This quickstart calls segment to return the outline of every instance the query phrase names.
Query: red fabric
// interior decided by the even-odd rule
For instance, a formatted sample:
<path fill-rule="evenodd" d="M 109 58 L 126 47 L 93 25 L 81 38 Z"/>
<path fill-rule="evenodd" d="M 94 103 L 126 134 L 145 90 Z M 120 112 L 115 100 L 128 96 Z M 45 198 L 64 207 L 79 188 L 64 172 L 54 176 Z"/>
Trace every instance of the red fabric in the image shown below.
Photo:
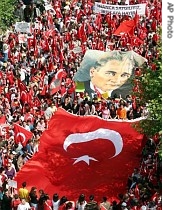
<path fill-rule="evenodd" d="M 81 18 L 81 17 L 86 15 L 84 11 L 83 10 L 79 10 L 79 11 L 76 16 L 77 20 L 77 22 L 79 22 Z"/>
<path fill-rule="evenodd" d="M 34 44 L 34 39 L 32 38 L 28 38 L 27 42 L 28 44 L 28 49 L 29 51 L 32 46 L 34 49 L 35 42 Z"/>
<path fill-rule="evenodd" d="M 107 210 L 107 208 L 102 205 L 101 204 L 100 210 Z"/>
<path fill-rule="evenodd" d="M 50 37 L 48 36 L 54 37 L 56 33 L 56 30 L 55 29 L 51 29 L 49 30 L 44 33 L 46 37 Z"/>
<path fill-rule="evenodd" d="M 102 17 L 100 13 L 98 14 L 97 15 L 97 16 L 95 20 L 95 24 L 97 29 L 100 30 L 102 21 Z"/>
<path fill-rule="evenodd" d="M 79 27 L 78 34 L 78 38 L 81 39 L 82 42 L 86 42 L 87 39 L 85 31 L 85 24 L 83 24 Z"/>
<path fill-rule="evenodd" d="M 30 120 L 32 122 L 34 122 L 34 118 L 32 114 L 28 112 L 29 113 L 24 114 L 24 121 L 28 122 L 26 121 Z"/>
<path fill-rule="evenodd" d="M 52 208 L 52 201 L 50 200 L 48 200 L 44 202 L 44 210 L 51 210 Z"/>
<path fill-rule="evenodd" d="M 0 124 L 5 124 L 6 122 L 6 116 L 4 115 L 0 117 Z"/>
<path fill-rule="evenodd" d="M 61 85 L 62 78 L 66 77 L 67 73 L 62 70 L 59 70 L 55 75 L 51 82 L 49 87 L 49 91 L 50 95 L 52 95 L 56 93 L 59 89 Z"/>
<path fill-rule="evenodd" d="M 18 206 L 21 202 L 20 199 L 16 199 L 12 201 L 12 206 L 14 210 L 17 210 Z"/>
<path fill-rule="evenodd" d="M 133 20 L 127 20 L 123 22 L 122 22 L 115 32 L 114 31 L 113 35 L 121 35 L 121 33 L 127 33 L 132 36 L 133 36 L 134 32 L 133 30 L 135 26 L 135 21 Z"/>
<path fill-rule="evenodd" d="M 48 90 L 48 85 L 44 85 L 40 94 L 41 95 L 46 95 Z"/>
<path fill-rule="evenodd" d="M 137 26 L 139 22 L 139 15 L 137 13 L 137 9 L 134 17 L 135 26 Z"/>
<path fill-rule="evenodd" d="M 20 141 L 22 145 L 25 146 L 26 146 L 27 143 L 29 139 L 31 139 L 33 135 L 33 133 L 27 130 L 23 127 L 15 123 L 14 124 L 14 132 L 15 142 L 18 144 Z"/>
<path fill-rule="evenodd" d="M 62 62 L 65 60 L 62 49 L 59 54 L 59 61 Z"/>
<path fill-rule="evenodd" d="M 131 39 L 131 46 L 135 46 L 138 47 L 143 44 L 143 41 L 137 37 L 135 36 L 134 35 Z"/>
<path fill-rule="evenodd" d="M 78 1 L 79 0 L 72 0 L 71 3 L 70 7 L 73 8 L 71 7 L 75 7 Z"/>
<path fill-rule="evenodd" d="M 22 91 L 20 95 L 20 99 L 23 103 L 24 104 L 28 102 L 28 95 L 26 91 Z"/>
<path fill-rule="evenodd" d="M 14 81 L 15 79 L 13 73 L 13 72 L 8 73 L 7 71 L 6 76 L 7 80 L 9 80 L 9 84 L 12 85 L 14 85 Z"/>
<path fill-rule="evenodd" d="M 40 107 L 41 106 L 41 102 L 38 97 L 35 97 L 34 100 L 34 106 L 36 107 Z"/>
<path fill-rule="evenodd" d="M 88 22 L 87 26 L 87 30 L 88 34 L 91 34 L 93 32 L 93 28 Z"/>
<path fill-rule="evenodd" d="M 66 86 L 61 86 L 60 91 L 62 98 L 67 92 L 67 91 L 65 87 Z"/>
<path fill-rule="evenodd" d="M 5 136 L 7 140 L 10 136 L 9 135 L 9 125 L 7 124 L 1 124 L 0 122 L 0 136 Z"/>
<path fill-rule="evenodd" d="M 18 86 L 21 92 L 22 91 L 27 91 L 27 87 L 26 86 L 22 81 L 18 79 Z"/>
<path fill-rule="evenodd" d="M 87 197 L 93 192 L 97 195 L 96 199 L 102 199 L 103 194 L 114 200 L 118 192 L 123 193 L 126 188 L 127 178 L 131 174 L 134 167 L 138 167 L 140 159 L 139 157 L 141 141 L 136 137 L 139 135 L 132 127 L 132 123 L 128 122 L 108 121 L 95 116 L 78 116 L 70 114 L 60 107 L 55 113 L 49 122 L 48 129 L 44 131 L 40 140 L 39 152 L 34 154 L 34 155 L 23 167 L 17 174 L 15 178 L 18 184 L 18 189 L 25 179 L 28 184 L 29 190 L 35 183 L 38 189 L 42 188 L 47 193 L 52 196 L 54 192 L 58 192 L 59 194 L 66 195 L 69 199 L 76 200 L 78 196 L 81 192 L 86 194 Z M 118 138 L 113 142 L 109 141 L 112 135 L 104 139 L 99 136 L 91 138 L 88 134 L 90 132 L 96 132 L 96 130 L 100 128 L 118 132 L 122 136 L 123 146 L 122 151 L 114 157 L 116 151 L 114 146 L 115 141 L 120 143 L 120 139 Z M 89 137 L 86 141 L 73 143 L 66 148 L 66 138 L 71 134 L 76 135 L 83 135 L 78 138 L 83 140 L 84 135 Z M 73 164 L 76 160 L 78 158 L 85 155 L 95 158 L 97 161 L 90 160 L 89 165 L 83 161 Z M 103 135 L 107 135 L 107 130 L 103 130 Z M 70 142 L 76 139 L 75 136 Z M 65 150 L 64 147 L 64 141 L 65 143 Z"/>

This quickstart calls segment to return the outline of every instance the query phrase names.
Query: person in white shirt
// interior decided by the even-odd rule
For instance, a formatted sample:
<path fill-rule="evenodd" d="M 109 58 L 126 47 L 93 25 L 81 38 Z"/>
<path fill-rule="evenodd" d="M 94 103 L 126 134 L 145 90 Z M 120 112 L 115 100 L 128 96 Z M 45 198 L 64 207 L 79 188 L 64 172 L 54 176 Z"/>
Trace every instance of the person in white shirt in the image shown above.
<path fill-rule="evenodd" d="M 26 202 L 25 198 L 22 198 L 21 201 L 22 202 L 18 205 L 17 210 L 31 210 L 32 208 L 30 206 L 28 202 Z"/>
<path fill-rule="evenodd" d="M 23 121 L 23 126 L 26 130 L 30 131 L 30 127 L 29 126 L 26 122 L 27 121 Z"/>
<path fill-rule="evenodd" d="M 84 210 L 85 207 L 87 203 L 85 199 L 85 195 L 83 194 L 81 194 L 76 202 L 76 206 L 75 209 L 78 210 Z"/>
<path fill-rule="evenodd" d="M 53 208 L 53 210 L 58 210 L 60 205 L 60 201 L 59 196 L 56 192 L 55 194 L 53 194 L 52 204 Z"/>

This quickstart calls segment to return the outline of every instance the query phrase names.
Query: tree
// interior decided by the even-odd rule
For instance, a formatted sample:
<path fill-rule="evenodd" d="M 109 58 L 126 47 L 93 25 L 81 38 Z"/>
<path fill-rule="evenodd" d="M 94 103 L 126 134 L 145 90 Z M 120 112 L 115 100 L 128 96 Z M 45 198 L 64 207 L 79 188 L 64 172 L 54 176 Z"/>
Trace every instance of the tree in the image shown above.
<path fill-rule="evenodd" d="M 7 30 L 5 29 L 7 29 L 13 24 L 11 23 L 15 23 L 15 17 L 14 12 L 15 8 L 14 4 L 15 6 L 17 2 L 17 0 L 1 0 L 0 3 L 0 30 L 3 32 Z"/>
<path fill-rule="evenodd" d="M 135 127 L 139 132 L 144 134 L 148 137 L 152 137 L 157 134 L 161 135 L 162 127 L 162 52 L 161 35 L 161 31 L 160 34 L 160 40 L 157 44 L 158 48 L 158 56 L 152 59 L 149 63 L 144 65 L 142 69 L 138 69 L 138 70 L 135 75 L 135 78 L 133 79 L 134 87 L 132 94 L 136 99 L 136 104 L 141 105 L 147 104 L 148 108 L 149 114 L 146 119 L 143 120 L 136 124 Z"/>

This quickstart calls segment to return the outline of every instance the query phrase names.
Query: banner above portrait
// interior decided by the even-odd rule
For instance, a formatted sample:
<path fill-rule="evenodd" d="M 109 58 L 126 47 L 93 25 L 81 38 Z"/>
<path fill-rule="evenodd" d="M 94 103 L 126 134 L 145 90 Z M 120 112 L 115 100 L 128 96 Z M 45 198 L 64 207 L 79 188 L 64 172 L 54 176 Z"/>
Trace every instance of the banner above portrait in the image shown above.
<path fill-rule="evenodd" d="M 105 14 L 110 13 L 113 15 L 120 14 L 118 15 L 123 15 L 134 16 L 137 10 L 137 14 L 140 15 L 145 15 L 145 12 L 146 4 L 127 5 L 116 5 L 104 4 L 96 2 L 95 3 L 94 9 L 95 13 Z"/>

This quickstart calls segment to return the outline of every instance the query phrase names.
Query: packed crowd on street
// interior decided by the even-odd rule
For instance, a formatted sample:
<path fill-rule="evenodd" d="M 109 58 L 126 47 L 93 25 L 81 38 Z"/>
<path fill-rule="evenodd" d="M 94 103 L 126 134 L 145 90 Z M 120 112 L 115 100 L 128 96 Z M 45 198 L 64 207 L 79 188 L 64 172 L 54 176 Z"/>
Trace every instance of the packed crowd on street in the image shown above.
<path fill-rule="evenodd" d="M 101 3 L 123 5 L 127 4 L 127 2 L 131 5 L 146 3 L 146 14 L 139 17 L 137 26 L 134 30 L 134 36 L 130 37 L 127 33 L 121 36 L 112 35 L 122 21 L 131 19 L 133 17 L 127 15 L 95 14 L 94 9 L 95 0 L 75 0 L 71 1 L 59 0 L 30 1 L 30 4 L 25 5 L 23 1 L 19 0 L 15 7 L 15 14 L 19 21 L 24 21 L 30 24 L 30 32 L 26 33 L 18 33 L 14 23 L 4 34 L 1 34 L 0 47 L 1 52 L 0 57 L 0 197 L 2 210 L 16 210 L 27 209 L 44 210 L 51 209 L 55 210 L 62 209 L 75 209 L 82 210 L 87 209 L 128 210 L 162 210 L 161 179 L 161 166 L 157 151 L 158 147 L 158 139 L 150 139 L 142 146 L 141 161 L 139 168 L 135 168 L 127 181 L 127 187 L 125 195 L 117 193 L 117 201 L 111 201 L 103 195 L 103 201 L 94 201 L 94 194 L 87 198 L 84 194 L 78 195 L 78 201 L 71 201 L 67 195 L 59 195 L 54 191 L 53 198 L 48 196 L 42 189 L 33 188 L 30 190 L 27 189 L 28 183 L 24 182 L 18 191 L 12 192 L 8 187 L 8 181 L 13 179 L 23 166 L 39 149 L 40 137 L 43 132 L 48 127 L 48 122 L 55 112 L 60 107 L 73 114 L 80 115 L 95 115 L 102 118 L 128 121 L 148 116 L 148 105 L 140 106 L 134 104 L 131 94 L 121 97 L 121 92 L 119 96 L 104 98 L 90 98 L 87 92 L 77 92 L 75 83 L 73 79 L 87 50 L 92 49 L 104 51 L 120 50 L 125 51 L 132 50 L 147 59 L 147 65 L 155 71 L 156 65 L 152 62 L 159 57 L 159 52 L 156 43 L 161 39 L 158 33 L 162 23 L 162 2 L 159 0 L 132 0 L 128 1 L 107 0 L 102 0 Z M 24 147 L 20 142 L 17 143 L 14 138 L 14 124 L 17 124 L 34 134 Z M 51 94 L 50 85 L 55 75 L 62 70 L 63 74 L 61 85 L 55 93 Z"/>

